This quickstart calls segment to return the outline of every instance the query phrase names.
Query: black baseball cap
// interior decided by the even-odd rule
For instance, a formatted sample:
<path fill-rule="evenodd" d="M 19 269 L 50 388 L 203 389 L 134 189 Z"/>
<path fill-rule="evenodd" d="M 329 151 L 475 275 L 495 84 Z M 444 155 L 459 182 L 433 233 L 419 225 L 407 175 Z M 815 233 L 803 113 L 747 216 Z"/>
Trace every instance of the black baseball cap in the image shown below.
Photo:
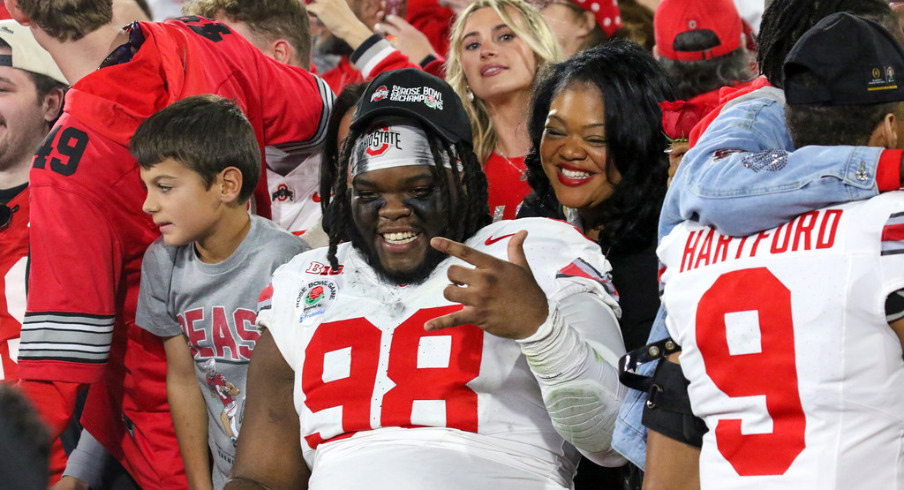
<path fill-rule="evenodd" d="M 879 24 L 843 11 L 825 17 L 800 38 L 789 53 L 783 67 L 783 83 L 786 100 L 789 105 L 826 105 L 831 106 L 864 105 L 904 101 L 904 50 L 893 36 Z"/>
<path fill-rule="evenodd" d="M 441 79 L 415 68 L 407 68 L 381 73 L 370 83 L 358 103 L 350 127 L 360 132 L 366 130 L 370 121 L 379 116 L 411 116 L 437 132 L 450 143 L 465 142 L 472 145 L 472 134 L 470 121 L 460 99 L 449 84 Z"/>

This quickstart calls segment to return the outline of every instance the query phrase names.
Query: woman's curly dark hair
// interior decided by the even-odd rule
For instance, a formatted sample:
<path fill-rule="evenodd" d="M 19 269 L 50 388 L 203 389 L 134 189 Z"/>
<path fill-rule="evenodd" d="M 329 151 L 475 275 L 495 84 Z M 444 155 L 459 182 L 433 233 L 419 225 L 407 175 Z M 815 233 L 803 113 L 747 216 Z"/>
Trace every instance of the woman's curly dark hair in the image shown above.
<path fill-rule="evenodd" d="M 544 210 L 552 217 L 563 217 L 562 209 L 542 167 L 539 150 L 551 101 L 570 85 L 586 83 L 598 87 L 604 100 L 604 119 L 607 144 L 607 173 L 614 167 L 622 176 L 610 197 L 600 205 L 597 222 L 583 224 L 585 229 L 600 228 L 599 244 L 607 255 L 628 254 L 647 247 L 656 241 L 658 218 L 666 190 L 668 160 L 663 151 L 669 144 L 662 130 L 659 102 L 673 99 L 673 90 L 665 72 L 649 53 L 636 44 L 622 40 L 613 40 L 606 44 L 586 50 L 563 62 L 550 66 L 541 77 L 534 92 L 528 126 L 532 147 L 525 160 L 528 171 L 528 179 L 532 192 L 525 200 L 524 206 Z"/>
<path fill-rule="evenodd" d="M 368 128 L 385 126 L 389 124 L 405 124 L 419 127 L 427 134 L 436 172 L 440 175 L 447 175 L 442 161 L 459 162 L 462 168 L 452 164 L 452 179 L 441 178 L 436 180 L 440 198 L 440 210 L 447 221 L 443 236 L 458 241 L 465 240 L 490 223 L 486 177 L 472 147 L 465 143 L 450 144 L 444 140 L 432 129 L 410 118 L 391 117 L 373 119 Z M 335 254 L 340 242 L 349 239 L 354 242 L 359 235 L 354 223 L 351 208 L 351 194 L 346 178 L 334 178 L 332 184 L 333 196 L 329 202 L 329 209 L 326 215 L 329 240 L 328 258 L 333 269 L 337 270 L 339 265 Z M 356 141 L 367 133 L 353 129 L 348 133 L 347 142 L 339 155 L 337 176 L 346 176 Z"/>

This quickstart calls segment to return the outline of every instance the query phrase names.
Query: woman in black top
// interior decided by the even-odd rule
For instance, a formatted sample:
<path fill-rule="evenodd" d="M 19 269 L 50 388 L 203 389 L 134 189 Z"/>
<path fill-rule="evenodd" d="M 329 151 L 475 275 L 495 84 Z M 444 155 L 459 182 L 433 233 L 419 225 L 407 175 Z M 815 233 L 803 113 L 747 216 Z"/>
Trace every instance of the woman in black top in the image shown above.
<path fill-rule="evenodd" d="M 606 44 L 586 50 L 563 62 L 550 66 L 538 82 L 532 100 L 532 109 L 528 125 L 532 147 L 525 160 L 531 192 L 525 199 L 517 217 L 542 216 L 567 220 L 599 244 L 612 267 L 612 280 L 618 292 L 622 312 L 620 324 L 627 351 L 645 345 L 659 306 L 657 245 L 657 225 L 668 176 L 668 160 L 663 151 L 669 144 L 662 130 L 659 102 L 673 99 L 673 91 L 665 73 L 649 53 L 631 42 L 615 40 Z M 630 464 L 618 469 L 602 468 L 582 460 L 575 482 L 576 489 L 623 488 L 641 488 L 640 470 Z"/>
<path fill-rule="evenodd" d="M 619 293 L 622 310 L 621 326 L 627 350 L 644 345 L 659 305 L 657 271 L 658 262 L 655 255 L 658 217 L 666 189 L 668 161 L 663 151 L 669 145 L 661 127 L 661 111 L 657 103 L 672 98 L 672 89 L 665 74 L 650 54 L 631 42 L 617 40 L 585 51 L 565 61 L 551 66 L 540 80 L 533 95 L 529 129 L 532 147 L 526 159 L 532 193 L 525 199 L 518 217 L 543 216 L 568 220 L 598 244 L 613 267 L 613 281 Z"/>

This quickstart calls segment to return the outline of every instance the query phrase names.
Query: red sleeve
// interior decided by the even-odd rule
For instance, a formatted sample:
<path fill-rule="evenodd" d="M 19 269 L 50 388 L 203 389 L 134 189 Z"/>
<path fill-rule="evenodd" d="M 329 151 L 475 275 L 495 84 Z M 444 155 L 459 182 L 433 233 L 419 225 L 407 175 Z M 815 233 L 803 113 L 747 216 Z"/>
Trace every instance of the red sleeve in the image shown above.
<path fill-rule="evenodd" d="M 138 287 L 141 257 L 145 248 L 158 235 L 149 218 L 140 211 L 145 194 L 138 176 L 137 166 L 126 148 L 109 140 L 75 120 L 66 113 L 49 135 L 36 155 L 30 174 L 30 264 L 27 305 L 22 331 L 19 355 L 19 375 L 22 379 L 82 383 L 92 383 L 101 378 L 111 353 L 115 326 L 124 331 L 123 322 L 134 319 L 134 308 L 122 307 L 126 291 Z"/>
<path fill-rule="evenodd" d="M 432 60 L 423 67 L 424 71 L 438 77 L 438 78 L 445 79 L 445 66 L 446 60 L 442 58 L 438 58 Z"/>
<path fill-rule="evenodd" d="M 288 143 L 313 147 L 321 144 L 325 137 L 327 122 L 335 95 L 325 81 L 302 68 L 292 67 L 267 59 L 261 61 L 261 109 L 263 117 L 263 137 L 266 146 L 280 146 Z"/>
<path fill-rule="evenodd" d="M 883 192 L 901 189 L 901 174 L 902 156 L 904 156 L 904 150 L 883 150 L 878 163 L 876 180 L 879 192 Z"/>
<path fill-rule="evenodd" d="M 122 260 L 117 238 L 101 211 L 74 192 L 49 186 L 32 184 L 29 292 L 19 354 L 19 376 L 23 378 L 77 382 L 93 382 L 100 378 L 109 354 L 115 320 L 115 294 L 121 269 L 117 266 Z"/>
<path fill-rule="evenodd" d="M 293 148 L 307 146 L 315 147 L 322 142 L 333 98 L 330 88 L 319 78 L 303 68 L 285 65 L 267 57 L 243 38 L 221 24 L 201 17 L 185 17 L 163 23 L 141 23 L 142 30 L 154 41 L 150 48 L 143 45 L 140 52 L 156 49 L 156 53 L 143 53 L 150 58 L 159 58 L 169 90 L 174 95 L 173 100 L 192 95 L 212 93 L 237 100 L 245 111 L 263 146 L 293 145 Z"/>
<path fill-rule="evenodd" d="M 372 79 L 381 73 L 398 69 L 411 68 L 422 69 L 419 65 L 412 64 L 407 56 L 391 45 L 388 41 L 378 34 L 374 34 L 361 44 L 349 58 L 356 68 L 360 70 L 362 77 L 367 80 Z"/>
<path fill-rule="evenodd" d="M 427 36 L 437 53 L 445 57 L 448 53 L 451 25 L 454 20 L 454 13 L 450 9 L 440 6 L 437 0 L 408 0 L 406 19 L 409 23 Z"/>
<path fill-rule="evenodd" d="M 407 68 L 415 68 L 419 70 L 423 70 L 420 66 L 411 63 L 408 57 L 396 49 L 392 49 L 386 56 L 379 60 L 372 69 L 366 74 L 362 69 L 362 73 L 368 81 L 380 74 L 389 71 Z"/>

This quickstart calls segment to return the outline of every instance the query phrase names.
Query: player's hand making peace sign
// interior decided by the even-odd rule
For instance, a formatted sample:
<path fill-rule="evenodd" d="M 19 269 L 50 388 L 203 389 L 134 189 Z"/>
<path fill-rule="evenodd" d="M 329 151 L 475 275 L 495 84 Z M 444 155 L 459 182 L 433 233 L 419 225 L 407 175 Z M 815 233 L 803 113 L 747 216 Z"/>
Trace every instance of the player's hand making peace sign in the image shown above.
<path fill-rule="evenodd" d="M 444 298 L 464 305 L 462 310 L 433 319 L 425 323 L 425 330 L 437 330 L 465 324 L 473 324 L 496 336 L 513 339 L 523 339 L 533 334 L 548 316 L 547 297 L 535 280 L 525 256 L 523 245 L 528 233 L 522 229 L 511 238 L 508 245 L 508 262 L 470 248 L 464 244 L 440 237 L 432 238 L 430 244 L 437 250 L 458 258 L 476 267 L 473 268 L 459 265 L 449 266 L 448 277 L 452 284 L 444 288 Z"/>

